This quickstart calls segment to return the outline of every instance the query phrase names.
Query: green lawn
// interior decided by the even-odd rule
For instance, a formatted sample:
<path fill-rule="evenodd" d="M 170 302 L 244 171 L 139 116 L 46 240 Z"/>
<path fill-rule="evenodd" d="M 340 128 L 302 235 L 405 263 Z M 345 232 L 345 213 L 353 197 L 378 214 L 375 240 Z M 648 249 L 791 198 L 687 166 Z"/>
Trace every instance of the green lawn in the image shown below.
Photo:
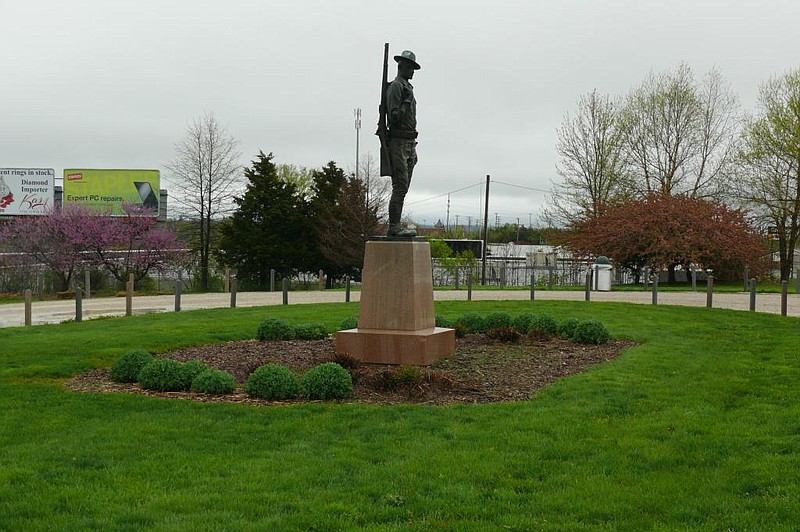
<path fill-rule="evenodd" d="M 524 403 L 441 407 L 312 403 L 275 407 L 211 404 L 118 395 L 83 395 L 65 391 L 60 382 L 79 371 L 109 365 L 120 352 L 137 346 L 159 351 L 181 346 L 252 337 L 260 320 L 273 315 L 298 323 L 322 321 L 333 327 L 358 310 L 356 304 L 220 309 L 100 320 L 30 328 L 0 329 L 0 530 L 144 530 L 431 530 L 797 530 L 800 501 L 800 319 L 715 309 L 576 302 L 437 302 L 437 313 L 453 318 L 468 311 L 547 312 L 559 319 L 597 317 L 617 336 L 641 342 L 615 361 L 552 384 Z"/>

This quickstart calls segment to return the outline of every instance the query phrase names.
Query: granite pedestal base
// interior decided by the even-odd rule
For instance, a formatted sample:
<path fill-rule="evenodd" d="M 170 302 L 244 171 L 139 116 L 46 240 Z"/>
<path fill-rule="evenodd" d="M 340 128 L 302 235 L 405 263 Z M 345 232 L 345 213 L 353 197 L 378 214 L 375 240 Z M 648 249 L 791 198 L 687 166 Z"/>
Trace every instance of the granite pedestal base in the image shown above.
<path fill-rule="evenodd" d="M 339 332 L 336 336 L 336 351 L 369 363 L 427 365 L 438 358 L 455 353 L 455 330 L 435 327 L 430 247 L 429 242 L 409 239 L 370 241 L 366 244 L 358 324 L 358 328 Z"/>

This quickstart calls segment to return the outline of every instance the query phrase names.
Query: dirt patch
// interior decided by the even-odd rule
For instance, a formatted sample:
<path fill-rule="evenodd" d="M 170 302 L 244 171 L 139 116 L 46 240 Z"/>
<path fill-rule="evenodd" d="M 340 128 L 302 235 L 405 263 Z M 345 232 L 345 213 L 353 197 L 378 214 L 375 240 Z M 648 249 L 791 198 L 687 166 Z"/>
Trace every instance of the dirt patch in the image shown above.
<path fill-rule="evenodd" d="M 616 358 L 623 349 L 636 344 L 630 342 L 614 341 L 598 346 L 588 346 L 557 339 L 524 338 L 518 343 L 501 343 L 477 334 L 458 339 L 456 353 L 450 357 L 438 360 L 429 367 L 415 368 L 359 363 L 348 357 L 337 356 L 332 339 L 313 341 L 279 341 L 265 342 L 253 340 L 208 345 L 164 353 L 158 356 L 182 361 L 199 360 L 213 367 L 230 372 L 241 385 L 253 370 L 268 362 L 286 365 L 299 376 L 312 367 L 328 361 L 336 361 L 347 367 L 353 377 L 354 393 L 347 402 L 383 403 L 388 404 L 406 402 L 435 404 L 478 403 L 526 400 L 537 390 L 559 378 L 584 371 L 590 366 Z M 240 388 L 233 394 L 221 396 L 184 392 L 156 392 L 144 390 L 137 384 L 123 384 L 109 381 L 108 370 L 95 370 L 77 376 L 66 384 L 73 391 L 92 393 L 130 393 L 169 398 L 177 398 L 208 402 L 221 402 L 255 404 L 292 404 L 303 400 L 287 401 L 278 403 L 249 398 Z"/>

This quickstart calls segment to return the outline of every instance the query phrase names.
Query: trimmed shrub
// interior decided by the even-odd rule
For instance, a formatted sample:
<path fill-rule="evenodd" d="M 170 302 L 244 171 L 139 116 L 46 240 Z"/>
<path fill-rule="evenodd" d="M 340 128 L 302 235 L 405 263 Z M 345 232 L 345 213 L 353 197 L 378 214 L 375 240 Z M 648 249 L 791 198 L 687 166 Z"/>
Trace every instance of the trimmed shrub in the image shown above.
<path fill-rule="evenodd" d="M 535 319 L 534 315 L 530 313 L 523 313 L 513 318 L 511 326 L 521 334 L 528 334 Z"/>
<path fill-rule="evenodd" d="M 604 325 L 596 319 L 589 319 L 579 323 L 575 329 L 572 339 L 576 342 L 586 344 L 594 344 L 598 345 L 607 343 L 610 338 L 610 334 Z"/>
<path fill-rule="evenodd" d="M 558 326 L 557 331 L 558 336 L 566 340 L 572 340 L 575 330 L 580 322 L 577 318 L 569 318 L 565 320 Z"/>
<path fill-rule="evenodd" d="M 348 397 L 352 394 L 353 388 L 352 378 L 349 372 L 336 363 L 328 362 L 312 368 L 301 378 L 299 383 L 301 394 L 305 397 L 312 399 L 342 399 Z"/>
<path fill-rule="evenodd" d="M 349 370 L 358 368 L 363 365 L 362 361 L 348 354 L 342 353 L 335 353 L 332 357 L 330 361 L 338 364 L 344 368 Z"/>
<path fill-rule="evenodd" d="M 295 336 L 293 327 L 286 322 L 277 318 L 268 318 L 260 324 L 255 338 L 262 341 L 267 340 L 289 340 L 294 339 Z"/>
<path fill-rule="evenodd" d="M 514 343 L 518 342 L 521 336 L 517 330 L 511 327 L 502 327 L 500 328 L 493 328 L 488 330 L 486 334 L 488 338 L 506 343 Z"/>
<path fill-rule="evenodd" d="M 317 323 L 313 324 L 310 323 L 306 324 L 301 324 L 294 327 L 294 334 L 296 339 L 301 340 L 318 340 L 326 338 L 328 335 L 327 329 L 325 325 L 321 323 Z"/>
<path fill-rule="evenodd" d="M 230 374 L 224 371 L 209 368 L 197 375 L 192 382 L 191 390 L 195 392 L 218 395 L 223 395 L 233 393 L 237 385 L 235 378 Z"/>
<path fill-rule="evenodd" d="M 204 363 L 198 360 L 192 360 L 183 364 L 182 369 L 184 373 L 184 377 L 187 384 L 187 388 L 191 388 L 193 382 L 197 375 L 211 368 Z"/>
<path fill-rule="evenodd" d="M 544 315 L 536 316 L 531 324 L 530 332 L 535 332 L 541 335 L 549 336 L 554 335 L 558 332 L 558 323 L 551 315 L 545 314 Z"/>
<path fill-rule="evenodd" d="M 135 349 L 122 354 L 113 365 L 110 372 L 111 381 L 130 383 L 138 381 L 139 374 L 143 367 L 154 360 L 153 354 L 143 349 Z"/>
<path fill-rule="evenodd" d="M 511 319 L 510 315 L 504 312 L 490 312 L 484 319 L 485 326 L 486 330 L 499 329 L 511 328 Z"/>
<path fill-rule="evenodd" d="M 463 315 L 457 320 L 457 324 L 461 324 L 465 328 L 468 333 L 480 333 L 486 331 L 486 326 L 484 318 L 479 314 L 475 312 L 470 312 Z"/>
<path fill-rule="evenodd" d="M 272 363 L 268 363 L 256 369 L 248 378 L 245 384 L 245 391 L 248 395 L 259 398 L 269 400 L 284 400 L 296 398 L 298 391 L 298 384 L 296 376 L 287 367 Z"/>
<path fill-rule="evenodd" d="M 400 388 L 417 386 L 422 383 L 424 376 L 421 370 L 415 366 L 403 365 L 397 368 L 386 369 L 380 372 L 376 377 L 376 381 L 377 385 L 386 390 L 396 390 Z"/>
<path fill-rule="evenodd" d="M 467 328 L 464 324 L 458 322 L 454 324 L 453 329 L 455 330 L 455 334 L 456 338 L 463 338 L 466 334 L 470 333 L 469 332 Z"/>
<path fill-rule="evenodd" d="M 354 329 L 358 327 L 358 316 L 354 315 L 349 317 L 342 321 L 340 325 L 339 330 L 345 330 Z"/>
<path fill-rule="evenodd" d="M 455 321 L 440 315 L 435 315 L 435 326 L 443 328 L 454 328 L 455 324 Z"/>
<path fill-rule="evenodd" d="M 191 382 L 186 380 L 187 373 L 184 371 L 183 364 L 175 360 L 169 359 L 157 359 L 144 366 L 139 374 L 138 381 L 142 387 L 149 390 L 166 391 L 183 391 L 189 389 Z"/>

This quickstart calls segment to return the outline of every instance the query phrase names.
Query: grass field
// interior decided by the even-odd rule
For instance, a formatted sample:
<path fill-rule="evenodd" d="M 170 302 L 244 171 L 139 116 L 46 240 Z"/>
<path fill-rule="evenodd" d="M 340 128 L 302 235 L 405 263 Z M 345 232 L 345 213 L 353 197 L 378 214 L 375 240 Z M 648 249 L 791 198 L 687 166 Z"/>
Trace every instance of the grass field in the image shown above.
<path fill-rule="evenodd" d="M 557 317 L 599 317 L 615 336 L 641 342 L 614 361 L 549 386 L 524 403 L 440 407 L 417 405 L 387 406 L 319 403 L 271 407 L 213 404 L 118 395 L 86 395 L 67 392 L 60 384 L 76 372 L 109 365 L 119 353 L 137 346 L 161 352 L 176 347 L 252 337 L 260 320 L 275 315 L 296 323 L 324 321 L 332 328 L 357 311 L 356 303 L 206 310 L 0 330 L 0 530 L 142 530 L 796 530 L 800 511 L 800 319 L 714 309 L 575 302 L 438 302 L 437 313 L 453 318 L 468 311 L 547 312 Z"/>

